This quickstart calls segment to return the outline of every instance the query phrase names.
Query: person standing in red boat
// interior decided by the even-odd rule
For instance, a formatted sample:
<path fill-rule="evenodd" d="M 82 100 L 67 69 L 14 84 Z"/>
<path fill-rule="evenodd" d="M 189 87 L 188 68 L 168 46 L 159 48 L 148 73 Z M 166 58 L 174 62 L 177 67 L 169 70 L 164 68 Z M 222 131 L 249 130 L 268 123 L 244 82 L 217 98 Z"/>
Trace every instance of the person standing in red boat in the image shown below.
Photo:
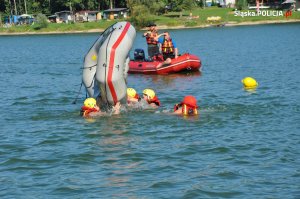
<path fill-rule="evenodd" d="M 148 46 L 148 57 L 152 59 L 155 55 L 159 54 L 159 51 L 158 42 L 156 38 L 158 37 L 158 33 L 157 31 L 156 24 L 152 23 L 151 23 L 146 27 L 148 27 L 148 31 L 143 34 L 144 37 L 146 37 L 146 41 Z"/>
<path fill-rule="evenodd" d="M 164 32 L 164 33 L 157 36 L 156 39 L 159 43 L 160 45 L 160 50 L 163 55 L 164 60 L 165 60 L 164 62 L 159 64 L 157 67 L 158 68 L 160 67 L 171 63 L 171 59 L 177 58 L 178 56 L 178 49 L 176 43 L 170 36 L 169 32 Z M 165 37 L 160 37 L 163 36 Z"/>

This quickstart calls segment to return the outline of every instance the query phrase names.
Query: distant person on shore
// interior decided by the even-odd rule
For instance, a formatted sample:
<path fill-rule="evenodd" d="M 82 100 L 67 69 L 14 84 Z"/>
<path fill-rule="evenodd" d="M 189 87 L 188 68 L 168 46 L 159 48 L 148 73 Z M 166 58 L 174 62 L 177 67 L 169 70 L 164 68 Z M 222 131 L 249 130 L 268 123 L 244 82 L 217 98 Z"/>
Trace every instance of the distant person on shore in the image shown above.
<path fill-rule="evenodd" d="M 157 39 L 156 39 L 158 35 L 158 30 L 157 32 L 156 24 L 152 23 L 151 23 L 147 26 L 148 30 L 148 31 L 143 34 L 143 37 L 146 37 L 146 41 L 148 46 L 148 55 L 151 60 L 155 55 L 159 54 L 159 50 L 158 43 Z"/>
<path fill-rule="evenodd" d="M 296 1 L 295 1 L 292 6 L 292 11 L 297 11 Z"/>
<path fill-rule="evenodd" d="M 147 88 L 148 89 L 144 89 L 143 92 L 143 100 L 144 100 L 153 108 L 158 108 L 160 106 L 160 102 L 155 93 L 154 90 Z"/>
<path fill-rule="evenodd" d="M 183 101 L 178 104 L 174 105 L 174 110 L 173 114 L 187 116 L 191 116 L 198 115 L 198 109 L 197 111 L 198 106 L 197 105 L 197 101 L 195 97 L 193 96 L 185 96 L 183 100 Z"/>
<path fill-rule="evenodd" d="M 157 36 L 156 39 L 160 44 L 160 50 L 163 55 L 164 60 L 165 60 L 164 62 L 159 64 L 157 67 L 158 68 L 163 67 L 161 66 L 167 65 L 171 63 L 171 59 L 177 58 L 178 56 L 178 51 L 176 43 L 170 36 L 169 32 L 164 32 L 164 33 Z M 161 37 L 162 36 L 164 37 Z"/>

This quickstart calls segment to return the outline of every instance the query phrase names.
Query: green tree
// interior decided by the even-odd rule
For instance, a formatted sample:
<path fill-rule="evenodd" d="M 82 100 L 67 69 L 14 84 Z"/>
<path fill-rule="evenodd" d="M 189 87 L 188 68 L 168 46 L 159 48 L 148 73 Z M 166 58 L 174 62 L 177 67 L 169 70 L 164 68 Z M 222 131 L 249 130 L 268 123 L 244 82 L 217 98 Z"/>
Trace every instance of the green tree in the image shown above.
<path fill-rule="evenodd" d="M 17 7 L 18 14 L 22 14 L 26 12 L 30 14 L 35 14 L 39 13 L 48 14 L 52 14 L 59 11 L 66 10 L 71 10 L 75 11 L 80 10 L 93 10 L 108 9 L 110 5 L 110 1 L 112 1 L 113 5 L 117 7 L 126 7 L 127 3 L 127 0 L 0 0 L 0 11 L 8 15 L 15 13 L 15 9 L 14 5 L 16 4 L 16 9 Z M 146 2 L 148 1 L 143 1 Z"/>
<path fill-rule="evenodd" d="M 246 0 L 236 0 L 236 8 L 239 10 L 246 9 L 248 4 L 248 1 Z"/>
<path fill-rule="evenodd" d="M 147 26 L 150 22 L 153 22 L 153 18 L 150 13 L 149 9 L 144 5 L 135 5 L 132 7 L 130 21 L 137 27 L 139 28 Z"/>
<path fill-rule="evenodd" d="M 4 0 L 0 0 L 0 12 L 4 12 L 5 11 L 5 7 L 6 1 Z"/>
<path fill-rule="evenodd" d="M 163 1 L 159 0 L 151 0 L 147 1 L 143 4 L 149 9 L 150 13 L 151 13 L 155 15 L 157 15 L 161 14 L 165 12 L 165 8 L 166 4 Z"/>
<path fill-rule="evenodd" d="M 0 11 L 2 11 L 7 15 L 12 15 L 13 14 L 12 5 L 10 0 L 3 0 L 1 3 L 2 7 L 3 6 L 2 9 L 4 9 Z M 2 3 L 3 1 L 3 4 Z"/>
<path fill-rule="evenodd" d="M 47 17 L 43 14 L 38 14 L 35 20 L 34 29 L 38 30 L 43 28 L 47 28 L 48 26 L 48 21 Z"/>
<path fill-rule="evenodd" d="M 183 0 L 182 5 L 181 6 L 183 10 L 187 10 L 191 11 L 196 5 L 194 0 Z"/>
<path fill-rule="evenodd" d="M 162 0 L 127 0 L 127 7 L 132 11 L 134 6 L 140 5 L 144 5 L 148 9 L 150 13 L 156 15 L 164 13 L 166 3 Z"/>
<path fill-rule="evenodd" d="M 196 4 L 194 0 L 170 0 L 168 4 L 169 5 L 170 5 L 173 11 L 181 12 L 180 13 L 180 17 L 182 16 L 182 12 L 185 10 L 187 10 L 191 11 L 194 6 L 195 8 Z"/>

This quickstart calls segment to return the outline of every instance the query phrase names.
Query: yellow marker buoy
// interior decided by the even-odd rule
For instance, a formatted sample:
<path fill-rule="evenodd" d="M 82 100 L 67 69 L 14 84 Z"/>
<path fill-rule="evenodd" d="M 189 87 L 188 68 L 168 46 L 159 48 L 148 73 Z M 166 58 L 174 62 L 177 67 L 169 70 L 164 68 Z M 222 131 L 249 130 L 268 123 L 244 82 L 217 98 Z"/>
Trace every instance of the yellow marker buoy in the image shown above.
<path fill-rule="evenodd" d="M 246 89 L 253 89 L 257 87 L 258 85 L 257 81 L 253 78 L 251 77 L 245 77 L 245 78 L 241 80 L 241 81 Z"/>
<path fill-rule="evenodd" d="M 92 57 L 92 60 L 95 61 L 97 60 L 97 55 L 94 54 Z"/>

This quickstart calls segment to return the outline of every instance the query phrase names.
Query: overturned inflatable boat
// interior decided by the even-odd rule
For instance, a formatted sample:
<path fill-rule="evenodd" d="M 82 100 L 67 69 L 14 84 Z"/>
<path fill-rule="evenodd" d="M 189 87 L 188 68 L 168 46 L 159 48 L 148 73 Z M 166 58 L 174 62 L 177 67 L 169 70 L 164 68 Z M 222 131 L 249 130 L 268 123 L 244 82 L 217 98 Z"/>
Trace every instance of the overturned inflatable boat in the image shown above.
<path fill-rule="evenodd" d="M 129 67 L 129 53 L 136 35 L 135 28 L 128 22 L 118 22 L 106 29 L 100 36 L 93 45 L 85 56 L 84 60 L 84 64 L 82 77 L 83 83 L 88 93 L 89 97 L 93 97 L 100 101 L 101 104 L 108 106 L 114 106 L 118 101 L 125 102 L 126 100 L 126 91 L 127 87 L 126 82 L 127 74 Z"/>

